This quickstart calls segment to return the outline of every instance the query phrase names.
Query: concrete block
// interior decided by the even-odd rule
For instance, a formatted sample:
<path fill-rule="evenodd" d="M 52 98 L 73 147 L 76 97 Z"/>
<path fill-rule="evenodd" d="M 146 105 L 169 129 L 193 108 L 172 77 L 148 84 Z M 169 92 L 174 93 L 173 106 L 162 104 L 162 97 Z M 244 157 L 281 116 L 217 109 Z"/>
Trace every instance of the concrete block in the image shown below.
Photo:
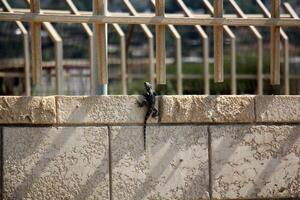
<path fill-rule="evenodd" d="M 146 108 L 139 108 L 136 102 L 142 97 L 138 96 L 83 96 L 79 97 L 69 96 L 57 96 L 57 109 L 58 123 L 65 124 L 78 124 L 82 123 L 87 124 L 130 124 L 143 123 L 144 117 L 145 116 Z M 158 120 L 158 118 L 150 118 L 148 123 L 156 123 Z"/>
<path fill-rule="evenodd" d="M 212 189 L 212 197 L 215 199 L 265 199 L 288 198 L 300 198 L 300 126 L 232 126 L 229 125 L 225 126 L 215 126 L 211 127 L 211 155 Z"/>
<path fill-rule="evenodd" d="M 256 112 L 257 122 L 277 122 L 296 123 L 300 123 L 300 96 L 257 96 L 256 99 L 256 107 L 257 105 Z"/>
<path fill-rule="evenodd" d="M 164 123 L 233 123 L 238 122 L 242 123 L 253 122 L 255 121 L 254 104 L 254 96 L 203 96 L 195 95 L 193 96 L 163 96 L 162 101 L 161 122 Z"/>
<path fill-rule="evenodd" d="M 155 127 L 153 126 L 147 127 L 147 151 L 144 151 L 142 127 L 136 126 L 125 126 L 123 127 L 111 127 L 111 145 L 112 155 L 111 159 L 112 163 L 112 193 L 113 199 L 135 199 L 139 200 L 144 199 L 209 199 L 208 187 L 209 183 L 208 160 L 208 135 L 206 126 L 163 126 Z"/>
<path fill-rule="evenodd" d="M 26 97 L 6 96 L 2 96 L 0 99 L 0 124 L 54 124 L 56 121 L 56 114 L 55 97 Z"/>
<path fill-rule="evenodd" d="M 3 146 L 4 193 L 3 195 L 4 199 L 109 199 L 108 136 L 108 131 L 106 127 L 94 127 L 34 128 L 26 127 L 28 128 L 4 128 L 3 135 Z"/>

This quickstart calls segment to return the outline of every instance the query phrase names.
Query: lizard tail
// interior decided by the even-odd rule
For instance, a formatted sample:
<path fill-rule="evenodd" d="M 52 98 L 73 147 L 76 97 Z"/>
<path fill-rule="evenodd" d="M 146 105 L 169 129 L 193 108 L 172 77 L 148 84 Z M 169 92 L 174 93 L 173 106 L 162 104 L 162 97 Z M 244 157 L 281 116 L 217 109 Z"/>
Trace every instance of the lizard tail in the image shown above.
<path fill-rule="evenodd" d="M 143 137 L 144 141 L 144 150 L 146 150 L 146 121 L 144 122 L 143 131 L 143 136 L 144 138 Z"/>
<path fill-rule="evenodd" d="M 146 150 L 146 129 L 147 121 L 151 113 L 149 112 L 147 112 L 145 117 L 144 120 L 143 130 L 144 142 L 144 150 Z"/>

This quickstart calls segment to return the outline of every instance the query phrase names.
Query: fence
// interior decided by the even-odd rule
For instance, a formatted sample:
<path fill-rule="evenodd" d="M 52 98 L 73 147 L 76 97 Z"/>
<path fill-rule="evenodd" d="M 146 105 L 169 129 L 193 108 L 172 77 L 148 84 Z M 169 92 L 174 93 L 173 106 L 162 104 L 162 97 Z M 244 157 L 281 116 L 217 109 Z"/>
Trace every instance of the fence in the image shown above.
<path fill-rule="evenodd" d="M 252 31 L 257 40 L 257 76 L 258 94 L 263 94 L 263 81 L 266 77 L 263 73 L 263 38 L 256 26 L 270 27 L 271 36 L 270 43 L 270 76 L 271 84 L 276 85 L 280 84 L 280 38 L 283 42 L 284 62 L 284 80 L 285 94 L 289 94 L 289 40 L 282 27 L 291 26 L 295 27 L 300 26 L 300 21 L 297 15 L 288 2 L 282 3 L 289 14 L 280 14 L 280 0 L 271 0 L 272 9 L 270 13 L 261 0 L 256 0 L 264 15 L 254 14 L 245 14 L 234 0 L 229 0 L 237 14 L 223 14 L 223 0 L 215 0 L 212 6 L 208 0 L 203 1 L 211 15 L 205 14 L 195 14 L 191 12 L 182 0 L 176 0 L 184 14 L 165 14 L 165 0 L 151 1 L 155 8 L 155 14 L 142 14 L 137 12 L 129 0 L 123 0 L 130 13 L 121 13 L 107 12 L 107 0 L 93 0 L 93 12 L 80 12 L 71 0 L 66 0 L 71 11 L 51 10 L 40 10 L 40 0 L 26 0 L 30 7 L 30 11 L 25 9 L 12 9 L 6 0 L 1 0 L 7 12 L 0 12 L 0 21 L 15 21 L 24 36 L 24 51 L 26 86 L 26 94 L 30 96 L 29 35 L 22 22 L 31 22 L 31 38 L 32 82 L 34 86 L 41 82 L 42 65 L 41 50 L 41 24 L 45 27 L 55 45 L 56 90 L 57 94 L 61 94 L 61 89 L 63 74 L 62 39 L 51 24 L 51 22 L 64 23 L 81 23 L 89 39 L 89 63 L 91 70 L 91 94 L 97 94 L 97 87 L 108 84 L 107 33 L 107 24 L 112 24 L 120 39 L 120 54 L 122 89 L 123 94 L 127 93 L 126 80 L 126 46 L 125 35 L 119 24 L 140 25 L 148 39 L 149 57 L 149 79 L 153 85 L 156 77 L 156 84 L 165 84 L 167 78 L 166 74 L 165 37 L 166 27 L 170 30 L 176 42 L 176 71 L 177 93 L 182 95 L 182 78 L 195 78 L 182 75 L 182 53 L 181 46 L 182 38 L 174 25 L 185 25 L 194 26 L 203 41 L 203 51 L 204 81 L 205 95 L 210 93 L 209 79 L 209 38 L 202 26 L 214 26 L 214 82 L 224 82 L 223 57 L 223 31 L 230 37 L 230 60 L 231 70 L 230 74 L 231 86 L 231 94 L 236 94 L 236 35 L 231 31 L 230 26 L 246 26 Z M 156 59 L 154 59 L 154 37 L 147 25 L 155 25 Z M 87 23 L 93 23 L 94 35 Z M 156 62 L 156 70 L 154 65 Z"/>

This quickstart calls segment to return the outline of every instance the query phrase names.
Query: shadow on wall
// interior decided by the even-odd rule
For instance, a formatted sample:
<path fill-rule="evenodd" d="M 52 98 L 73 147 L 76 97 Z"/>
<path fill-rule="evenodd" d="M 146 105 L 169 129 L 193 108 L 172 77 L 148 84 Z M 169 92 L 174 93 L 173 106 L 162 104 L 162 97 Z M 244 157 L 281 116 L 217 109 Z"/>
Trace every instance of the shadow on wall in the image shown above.
<path fill-rule="evenodd" d="M 112 194 L 116 199 L 126 191 L 126 187 L 133 190 L 125 195 L 130 195 L 130 199 L 141 199 L 147 196 L 159 195 L 164 196 L 173 195 L 173 197 L 183 198 L 193 196 L 208 196 L 208 172 L 207 127 L 185 127 L 186 134 L 182 136 L 182 130 L 177 127 L 148 127 L 148 138 L 151 144 L 149 151 L 145 152 L 143 148 L 143 137 L 142 126 L 128 127 L 111 127 L 110 133 L 112 153 L 110 153 L 107 127 L 60 127 L 36 128 L 32 127 L 22 128 L 5 128 L 4 137 L 4 168 L 5 172 L 4 179 L 5 185 L 4 198 L 12 198 L 17 199 L 26 198 L 67 198 L 86 199 L 90 197 L 109 199 L 109 156 L 111 160 Z M 159 191 L 161 187 L 176 189 L 177 185 L 181 192 L 177 193 L 171 190 Z M 139 175 L 131 174 L 134 181 L 132 186 L 129 177 L 125 178 L 127 173 L 133 172 Z M 135 185 L 135 181 L 140 184 Z"/>
<path fill-rule="evenodd" d="M 293 152 L 297 152 L 296 148 L 300 148 L 294 145 L 298 142 L 299 144 L 300 136 L 300 131 L 299 127 L 293 127 L 292 130 L 287 130 L 281 141 L 280 139 L 275 143 L 276 147 L 274 151 L 269 154 L 271 158 L 267 163 L 262 171 L 261 171 L 259 176 L 255 177 L 255 184 L 247 191 L 247 196 L 250 196 L 254 194 L 258 194 L 269 188 L 275 187 L 281 195 L 285 196 L 289 196 L 293 191 L 297 191 L 299 186 L 297 183 L 297 179 L 299 184 L 300 179 L 299 168 L 295 175 L 299 177 L 293 177 L 296 181 L 292 181 L 289 183 L 283 182 L 279 182 L 278 184 L 272 183 L 275 185 L 268 185 L 267 181 L 271 182 L 270 178 L 274 179 L 273 177 L 277 169 L 282 163 L 283 160 L 290 162 L 292 161 L 288 159 L 289 154 Z M 281 137 L 280 133 L 275 135 L 275 139 Z M 290 171 L 290 175 L 292 178 L 295 171 Z M 278 177 L 277 179 L 283 178 L 283 181 L 288 181 L 283 177 Z M 265 134 L 265 132 L 261 132 L 257 134 Z M 272 130 L 273 134 L 277 130 Z M 300 153 L 299 155 L 296 157 L 300 158 Z M 294 165 L 297 166 L 297 161 Z M 300 164 L 298 161 L 298 165 Z M 292 163 L 289 164 L 293 165 Z M 268 159 L 268 157 L 265 158 Z"/>
<path fill-rule="evenodd" d="M 212 182 L 213 198 L 233 199 L 240 198 L 276 198 L 297 197 L 299 177 L 295 177 L 299 171 L 299 157 L 297 149 L 300 143 L 299 127 L 285 126 L 253 126 L 247 125 L 243 126 L 238 125 L 234 126 L 228 126 L 212 127 L 210 132 L 212 133 Z"/>
<path fill-rule="evenodd" d="M 107 129 L 104 127 L 89 127 L 85 128 L 77 127 L 51 128 L 28 128 L 5 128 L 4 137 L 4 168 L 5 172 L 4 177 L 5 186 L 4 197 L 16 199 L 27 198 L 39 199 L 48 198 L 55 198 L 53 199 L 75 197 L 81 199 L 77 194 L 79 189 L 81 189 L 87 179 L 95 172 L 97 179 L 102 181 L 96 188 L 96 192 L 98 197 L 108 198 L 108 187 L 106 184 L 108 181 L 108 156 L 103 158 L 103 153 L 108 145 Z"/>
<path fill-rule="evenodd" d="M 280 197 L 288 197 L 297 195 L 299 179 L 299 161 L 300 129 L 298 125 L 292 126 L 274 125 L 227 125 L 223 124 L 215 125 L 155 125 L 149 124 L 147 128 L 147 152 L 144 151 L 142 126 L 111 126 L 57 127 L 7 127 L 0 134 L 4 147 L 3 155 L 4 183 L 4 198 L 67 198 L 86 199 L 90 197 L 108 199 L 110 194 L 113 199 L 143 199 L 147 198 L 158 199 L 178 199 L 209 198 L 210 189 L 214 198 L 270 198 L 274 195 Z M 190 112 L 189 117 L 193 118 L 195 113 L 201 119 L 210 120 L 211 123 L 227 121 L 236 122 L 249 110 L 254 111 L 251 101 L 246 101 L 234 106 L 232 99 L 228 100 L 215 96 L 198 101 L 192 97 L 188 103 L 184 98 L 171 106 L 172 112 L 179 115 L 179 121 Z M 93 112 L 89 103 L 83 103 L 70 112 L 69 121 L 75 121 L 84 114 Z M 198 108 L 199 112 L 183 106 L 183 102 Z M 214 118 L 209 118 L 207 113 L 210 107 Z M 174 121 L 175 116 L 171 115 L 170 119 Z M 203 107 L 207 101 L 208 108 Z M 263 113 L 268 110 L 259 110 Z M 89 116 L 91 120 L 95 119 Z"/>
<path fill-rule="evenodd" d="M 111 132 L 112 136 L 112 163 L 112 194 L 114 199 L 183 199 L 208 198 L 208 151 L 207 146 L 208 142 L 206 126 L 158 126 L 149 126 L 147 130 L 147 153 L 143 148 L 143 140 L 142 127 L 113 127 Z M 123 150 L 128 148 L 128 152 Z"/>

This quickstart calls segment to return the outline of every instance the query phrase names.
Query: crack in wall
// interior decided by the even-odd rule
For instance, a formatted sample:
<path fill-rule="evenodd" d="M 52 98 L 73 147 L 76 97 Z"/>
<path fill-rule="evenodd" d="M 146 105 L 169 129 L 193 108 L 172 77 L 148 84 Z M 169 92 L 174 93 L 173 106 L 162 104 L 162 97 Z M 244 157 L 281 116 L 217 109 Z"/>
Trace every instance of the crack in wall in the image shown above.
<path fill-rule="evenodd" d="M 3 127 L 0 127 L 0 199 L 3 199 L 3 194 L 4 190 L 3 192 L 4 189 L 3 184 L 4 180 L 3 175 L 4 174 L 3 169 Z"/>
<path fill-rule="evenodd" d="M 208 138 L 208 167 L 209 179 L 208 190 L 209 194 L 209 198 L 212 199 L 212 178 L 211 174 L 212 176 L 211 165 L 211 133 L 210 126 L 207 126 Z"/>
<path fill-rule="evenodd" d="M 113 199 L 112 194 L 112 159 L 111 144 L 111 130 L 110 126 L 107 126 L 108 130 L 108 160 L 109 176 L 109 199 L 111 200 Z"/>

